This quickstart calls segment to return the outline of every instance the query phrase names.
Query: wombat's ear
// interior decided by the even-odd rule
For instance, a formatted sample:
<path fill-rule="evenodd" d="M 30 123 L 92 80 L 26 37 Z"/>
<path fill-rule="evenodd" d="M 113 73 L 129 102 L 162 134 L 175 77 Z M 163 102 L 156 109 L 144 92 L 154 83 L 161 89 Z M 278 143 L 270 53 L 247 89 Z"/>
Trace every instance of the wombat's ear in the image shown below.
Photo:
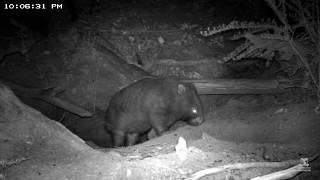
<path fill-rule="evenodd" d="M 185 93 L 186 89 L 185 85 L 181 84 L 178 84 L 178 92 L 177 90 L 178 94 L 179 95 L 183 95 Z"/>

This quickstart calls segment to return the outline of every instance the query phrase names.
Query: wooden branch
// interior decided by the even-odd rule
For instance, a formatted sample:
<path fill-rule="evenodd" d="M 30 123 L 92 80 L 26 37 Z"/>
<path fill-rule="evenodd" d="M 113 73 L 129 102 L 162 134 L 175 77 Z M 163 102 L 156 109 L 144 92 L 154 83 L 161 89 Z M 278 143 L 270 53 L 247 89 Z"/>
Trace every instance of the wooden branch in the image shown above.
<path fill-rule="evenodd" d="M 186 180 L 197 180 L 201 178 L 206 176 L 224 172 L 230 170 L 240 169 L 257 168 L 276 168 L 287 167 L 291 166 L 300 162 L 299 160 L 290 160 L 292 161 L 280 162 L 258 162 L 244 163 L 240 163 L 230 164 L 212 168 L 207 169 L 199 171 L 195 173 L 189 178 Z"/>
<path fill-rule="evenodd" d="M 186 82 L 193 83 L 197 89 L 198 93 L 198 94 L 203 95 L 208 94 L 266 94 L 284 92 L 285 87 L 286 88 L 291 87 L 290 85 L 285 85 L 280 83 L 276 80 L 251 79 L 216 79 L 212 80 L 183 80 L 183 82 Z"/>
<path fill-rule="evenodd" d="M 311 171 L 311 168 L 302 164 L 298 164 L 298 165 L 292 167 L 288 169 L 276 172 L 266 175 L 253 178 L 250 180 L 280 180 L 289 179 L 297 175 L 298 173 L 306 171 Z"/>
<path fill-rule="evenodd" d="M 300 163 L 298 164 L 297 165 L 285 170 L 275 172 L 270 174 L 257 177 L 250 179 L 253 180 L 278 180 L 289 179 L 297 175 L 298 173 L 306 171 L 311 171 L 311 167 L 309 167 L 309 162 L 313 161 L 319 157 L 319 154 L 315 154 L 315 155 L 309 158 L 302 158 L 300 159 Z"/>
<path fill-rule="evenodd" d="M 132 81 L 135 81 L 143 78 L 144 77 L 151 76 L 149 73 L 138 67 L 132 64 L 129 64 L 115 53 L 106 47 L 104 44 L 111 44 L 102 38 L 98 38 L 94 46 L 96 50 L 96 51 L 100 52 L 101 56 L 103 56 L 105 60 L 109 62 L 114 68 L 122 74 L 128 79 Z"/>
<path fill-rule="evenodd" d="M 56 95 L 61 93 L 64 91 L 58 88 L 49 88 L 45 89 L 37 88 L 32 88 L 23 86 L 8 80 L 1 78 L 0 82 L 2 82 L 12 89 L 12 90 L 17 96 L 31 98 L 38 99 L 46 102 L 55 106 L 63 109 L 69 112 L 77 115 L 81 117 L 91 117 L 92 113 L 78 106 L 64 100 L 63 100 L 56 96 Z"/>
<path fill-rule="evenodd" d="M 46 93 L 39 96 L 34 97 L 34 98 L 42 100 L 48 103 L 63 109 L 67 111 L 77 115 L 81 117 L 92 117 L 92 113 L 82 108 L 67 101 L 61 99 L 55 96 L 51 96 L 50 93 L 51 95 L 50 91 L 48 94 Z"/>
<path fill-rule="evenodd" d="M 200 171 L 197 172 L 191 175 L 187 180 L 197 180 L 205 176 L 206 176 L 219 173 L 224 172 L 228 170 L 240 169 L 257 168 L 285 168 L 298 164 L 303 164 L 309 160 L 307 159 L 301 159 L 297 160 L 291 160 L 280 162 L 258 162 L 244 163 L 240 163 L 230 164 L 212 168 L 207 169 Z M 319 155 L 317 154 L 311 157 L 310 157 L 309 161 L 312 161 L 318 158 Z M 266 180 L 268 179 L 263 179 Z"/>

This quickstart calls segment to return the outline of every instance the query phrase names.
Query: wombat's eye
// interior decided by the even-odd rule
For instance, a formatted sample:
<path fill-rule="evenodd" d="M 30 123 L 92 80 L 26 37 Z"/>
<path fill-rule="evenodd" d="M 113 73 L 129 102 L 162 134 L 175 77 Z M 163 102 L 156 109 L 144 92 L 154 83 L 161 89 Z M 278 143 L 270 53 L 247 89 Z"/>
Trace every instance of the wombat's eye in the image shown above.
<path fill-rule="evenodd" d="M 197 114 L 197 109 L 194 107 L 192 107 L 192 112 L 193 114 Z"/>

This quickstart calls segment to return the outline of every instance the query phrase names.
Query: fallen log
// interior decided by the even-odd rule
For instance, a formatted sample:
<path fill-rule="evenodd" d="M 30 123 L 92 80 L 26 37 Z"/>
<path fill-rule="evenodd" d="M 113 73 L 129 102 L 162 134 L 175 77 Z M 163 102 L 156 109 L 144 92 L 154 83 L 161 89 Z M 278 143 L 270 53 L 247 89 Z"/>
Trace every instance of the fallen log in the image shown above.
<path fill-rule="evenodd" d="M 91 117 L 92 113 L 80 107 L 58 97 L 55 95 L 62 93 L 63 91 L 62 89 L 56 88 L 33 88 L 24 86 L 13 82 L 3 78 L 1 78 L 0 81 L 12 89 L 13 92 L 18 96 L 22 97 L 38 99 L 46 102 L 55 106 L 63 109 L 69 112 L 77 115 L 81 117 Z"/>
<path fill-rule="evenodd" d="M 215 79 L 213 80 L 182 80 L 185 82 L 193 83 L 196 87 L 200 95 L 221 94 L 268 94 L 279 93 L 284 92 L 285 88 L 294 87 L 298 86 L 287 82 L 281 82 L 277 80 L 251 79 Z M 128 63 L 115 53 L 104 45 L 110 46 L 108 41 L 103 38 L 99 38 L 95 44 L 95 49 L 118 71 L 122 74 L 129 80 L 134 81 L 147 77 L 155 77 L 146 71 L 134 65 Z M 198 62 L 194 61 L 178 62 L 174 60 L 163 60 L 157 63 L 160 64 L 173 65 L 179 63 L 186 66 L 193 65 L 197 65 L 203 63 L 207 63 L 211 61 L 207 59 L 204 59 Z"/>
<path fill-rule="evenodd" d="M 268 80 L 260 79 L 214 79 L 212 80 L 183 80 L 183 82 L 193 83 L 197 89 L 198 93 L 198 94 L 202 95 L 219 94 L 267 94 L 278 93 L 285 92 L 283 91 L 287 88 L 293 87 L 296 87 L 296 85 L 292 85 L 283 83 L 277 80 L 272 79 Z"/>

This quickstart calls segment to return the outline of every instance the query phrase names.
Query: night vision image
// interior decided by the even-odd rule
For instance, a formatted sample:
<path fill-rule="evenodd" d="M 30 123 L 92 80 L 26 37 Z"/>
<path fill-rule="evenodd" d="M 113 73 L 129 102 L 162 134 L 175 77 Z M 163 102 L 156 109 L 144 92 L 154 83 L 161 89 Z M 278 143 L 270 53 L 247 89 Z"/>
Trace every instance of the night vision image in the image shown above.
<path fill-rule="evenodd" d="M 0 180 L 287 180 L 320 180 L 320 0 L 118 0 L 1 0 L 0 6 Z"/>

